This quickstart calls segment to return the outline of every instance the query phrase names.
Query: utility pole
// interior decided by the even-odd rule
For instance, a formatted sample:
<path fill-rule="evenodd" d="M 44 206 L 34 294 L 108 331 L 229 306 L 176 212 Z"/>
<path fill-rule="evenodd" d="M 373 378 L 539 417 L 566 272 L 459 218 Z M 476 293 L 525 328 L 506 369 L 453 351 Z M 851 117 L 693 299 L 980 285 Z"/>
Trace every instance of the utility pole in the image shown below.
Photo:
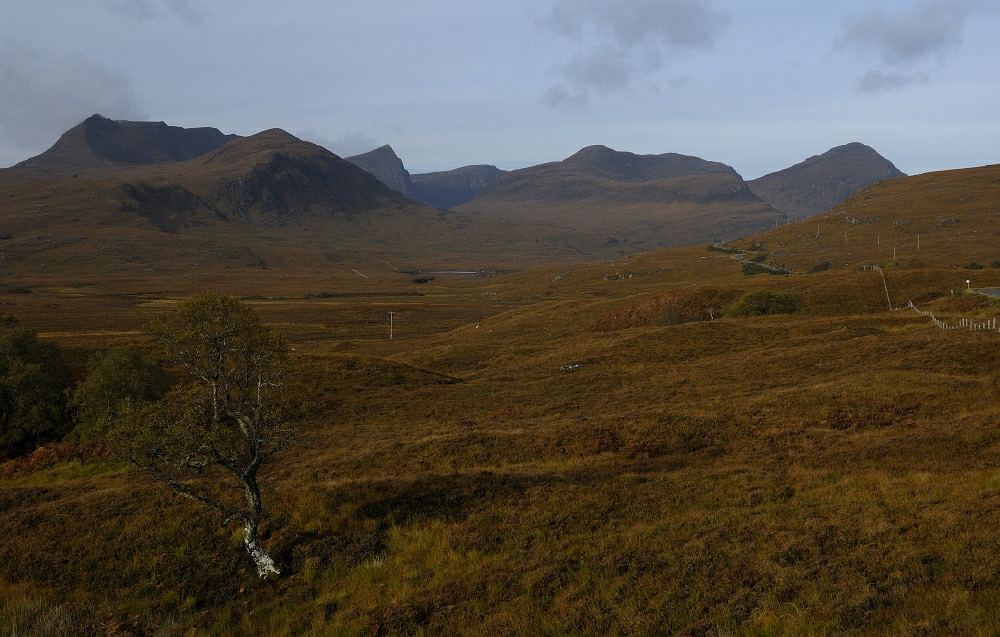
<path fill-rule="evenodd" d="M 392 340 L 393 336 L 393 318 L 394 312 L 389 312 L 390 318 L 390 340 Z"/>
<path fill-rule="evenodd" d="M 920 249 L 920 236 L 921 235 L 917 234 L 917 251 L 921 250 Z"/>

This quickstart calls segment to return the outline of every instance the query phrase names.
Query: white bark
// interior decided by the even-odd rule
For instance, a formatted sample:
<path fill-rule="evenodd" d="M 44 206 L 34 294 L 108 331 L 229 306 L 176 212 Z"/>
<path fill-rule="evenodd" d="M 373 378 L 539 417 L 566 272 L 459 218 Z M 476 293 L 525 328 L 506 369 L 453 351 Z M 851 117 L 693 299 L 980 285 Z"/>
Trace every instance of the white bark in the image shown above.
<path fill-rule="evenodd" d="M 280 573 L 272 559 L 260 545 L 257 540 L 256 535 L 256 526 L 251 523 L 244 524 L 244 542 L 247 550 L 258 569 L 258 573 L 261 578 L 266 578 L 269 574 L 280 575 Z"/>

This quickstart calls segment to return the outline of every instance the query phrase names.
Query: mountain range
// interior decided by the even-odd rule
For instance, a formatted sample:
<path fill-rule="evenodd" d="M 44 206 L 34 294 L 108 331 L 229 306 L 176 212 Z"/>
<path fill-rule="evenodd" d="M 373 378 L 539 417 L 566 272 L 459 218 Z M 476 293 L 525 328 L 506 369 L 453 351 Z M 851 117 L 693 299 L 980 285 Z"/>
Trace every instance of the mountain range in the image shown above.
<path fill-rule="evenodd" d="M 348 159 L 408 198 L 439 208 L 460 210 L 505 219 L 536 220 L 583 232 L 607 235 L 607 241 L 647 249 L 750 234 L 772 225 L 829 211 L 836 203 L 874 182 L 904 176 L 892 163 L 864 144 L 851 143 L 746 183 L 732 167 L 679 154 L 637 155 L 600 146 L 587 147 L 562 162 L 553 162 L 506 173 L 491 166 L 470 166 L 447 172 L 411 175 L 389 145 Z"/>
<path fill-rule="evenodd" d="M 613 150 L 604 146 L 589 146 L 565 160 L 509 172 L 493 180 L 470 202 L 455 209 L 497 218 L 541 221 L 604 237 L 606 241 L 639 249 L 684 245 L 746 235 L 774 225 L 780 214 L 751 192 L 739 174 L 731 166 L 680 154 L 641 155 Z"/>
<path fill-rule="evenodd" d="M 406 170 L 402 161 L 388 144 L 366 153 L 345 158 L 369 173 L 391 188 L 415 201 L 441 209 L 449 209 L 470 201 L 492 180 L 504 173 L 493 165 L 477 165 L 467 166 L 448 171 L 412 175 Z"/>
<path fill-rule="evenodd" d="M 566 231 L 531 222 L 507 223 L 439 210 L 411 201 L 348 161 L 276 128 L 244 138 L 135 122 L 112 122 L 95 116 L 63 135 L 53 148 L 36 158 L 0 172 L 0 258 L 7 275 L 108 271 L 160 274 L 238 268 L 280 267 L 326 272 L 374 265 L 391 275 L 460 261 L 467 268 L 509 268 L 514 261 L 593 258 L 601 255 L 598 241 L 566 237 Z M 205 146 L 216 148 L 187 160 Z"/>
<path fill-rule="evenodd" d="M 6 236 L 2 261 L 37 272 L 66 267 L 147 267 L 164 271 L 193 267 L 254 267 L 294 262 L 321 269 L 330 263 L 390 263 L 380 253 L 415 270 L 436 263 L 461 261 L 465 267 L 498 267 L 518 261 L 602 259 L 649 249 L 734 239 L 779 224 L 808 205 L 822 211 L 836 191 L 900 173 L 870 148 L 855 143 L 747 184 L 731 166 L 680 154 L 640 155 L 592 145 L 564 160 L 508 172 L 484 164 L 447 171 L 411 176 L 389 145 L 346 159 L 276 128 L 244 138 L 211 128 L 184 129 L 159 122 L 114 121 L 96 114 L 65 133 L 45 152 L 0 173 L 0 235 Z"/>

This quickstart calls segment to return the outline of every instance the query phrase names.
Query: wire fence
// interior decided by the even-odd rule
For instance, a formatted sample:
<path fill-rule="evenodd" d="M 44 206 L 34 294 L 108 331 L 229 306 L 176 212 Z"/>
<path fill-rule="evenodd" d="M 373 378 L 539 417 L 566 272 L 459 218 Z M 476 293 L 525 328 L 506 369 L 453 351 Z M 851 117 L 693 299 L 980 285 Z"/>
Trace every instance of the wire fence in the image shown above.
<path fill-rule="evenodd" d="M 964 329 L 971 331 L 979 331 L 984 330 L 1000 332 L 997 318 L 990 319 L 983 323 L 976 322 L 962 317 L 957 324 L 950 324 L 938 318 L 931 312 L 918 309 L 912 301 L 909 301 L 908 308 L 922 315 L 930 317 L 935 326 L 945 330 Z"/>

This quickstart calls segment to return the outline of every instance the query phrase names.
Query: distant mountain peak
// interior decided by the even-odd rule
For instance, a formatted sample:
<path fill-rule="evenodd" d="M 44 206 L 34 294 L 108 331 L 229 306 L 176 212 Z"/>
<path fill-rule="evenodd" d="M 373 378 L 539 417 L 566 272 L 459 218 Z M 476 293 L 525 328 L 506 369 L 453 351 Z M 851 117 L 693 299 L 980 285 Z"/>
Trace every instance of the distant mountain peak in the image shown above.
<path fill-rule="evenodd" d="M 724 174 L 739 176 L 734 169 L 724 164 L 704 160 L 700 158 L 673 153 L 642 155 L 624 151 L 618 151 L 603 145 L 593 145 L 585 147 L 562 162 L 557 163 L 569 169 L 596 177 L 625 182 L 644 182 L 693 175 Z"/>
<path fill-rule="evenodd" d="M 238 135 L 227 135 L 214 128 L 198 128 L 188 129 L 168 125 L 164 122 L 114 120 L 95 114 L 64 133 L 51 148 L 39 155 L 16 165 L 15 167 L 47 174 L 57 174 L 104 167 L 166 164 L 192 159 L 210 152 L 233 140 L 238 139 Z"/>
<path fill-rule="evenodd" d="M 831 149 L 820 155 L 813 156 L 795 165 L 748 182 L 752 191 L 779 211 L 792 216 L 811 216 L 829 211 L 833 206 L 857 191 L 879 181 L 906 176 L 889 161 L 871 147 L 859 142 L 852 142 Z"/>
<path fill-rule="evenodd" d="M 384 145 L 369 152 L 344 158 L 349 162 L 359 167 L 374 176 L 392 189 L 412 199 L 416 198 L 410 175 L 404 166 L 402 161 L 396 154 L 390 145 Z"/>

